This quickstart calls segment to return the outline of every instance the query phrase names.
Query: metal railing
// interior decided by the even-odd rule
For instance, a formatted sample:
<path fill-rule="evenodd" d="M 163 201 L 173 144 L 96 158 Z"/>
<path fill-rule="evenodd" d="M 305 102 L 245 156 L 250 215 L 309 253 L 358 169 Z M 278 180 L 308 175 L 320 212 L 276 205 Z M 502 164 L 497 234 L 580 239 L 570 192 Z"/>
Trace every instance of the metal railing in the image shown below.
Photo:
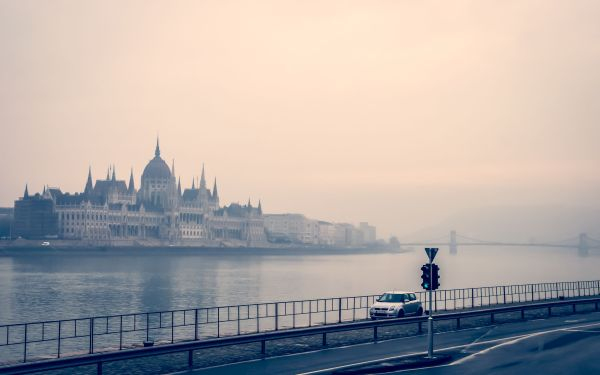
<path fill-rule="evenodd" d="M 105 352 L 113 352 L 149 345 L 158 345 L 244 335 L 357 321 L 369 318 L 369 308 L 378 295 L 358 296 L 262 303 L 139 313 L 0 325 L 0 365 Z M 447 311 L 478 308 L 503 304 L 543 301 L 565 298 L 600 295 L 600 281 L 584 281 L 530 284 L 439 290 L 433 294 L 433 301 L 429 301 L 425 292 L 417 292 L 426 310 L 431 302 L 435 311 Z"/>
<path fill-rule="evenodd" d="M 270 341 L 318 335 L 322 335 L 322 345 L 327 347 L 327 335 L 333 333 L 372 329 L 372 338 L 373 342 L 378 342 L 378 329 L 382 327 L 417 324 L 418 328 L 417 332 L 422 334 L 422 326 L 427 320 L 426 316 L 373 321 L 364 321 L 276 331 L 185 342 L 153 347 L 132 349 L 49 360 L 24 363 L 6 367 L 0 367 L 0 374 L 21 374 L 91 365 L 96 365 L 97 374 L 101 375 L 103 371 L 103 363 L 175 353 L 187 352 L 187 368 L 193 368 L 194 350 L 261 342 L 261 353 L 265 354 L 266 341 Z M 599 310 L 600 298 L 587 298 L 564 301 L 559 301 L 518 305 L 439 314 L 435 316 L 436 321 L 456 320 L 456 327 L 460 330 L 460 320 L 462 319 L 489 315 L 492 325 L 498 315 L 520 311 L 521 319 L 525 319 L 525 311 L 547 309 L 548 316 L 552 316 L 552 309 L 556 308 L 572 306 L 573 313 L 577 312 L 576 305 L 594 305 L 595 311 Z"/>

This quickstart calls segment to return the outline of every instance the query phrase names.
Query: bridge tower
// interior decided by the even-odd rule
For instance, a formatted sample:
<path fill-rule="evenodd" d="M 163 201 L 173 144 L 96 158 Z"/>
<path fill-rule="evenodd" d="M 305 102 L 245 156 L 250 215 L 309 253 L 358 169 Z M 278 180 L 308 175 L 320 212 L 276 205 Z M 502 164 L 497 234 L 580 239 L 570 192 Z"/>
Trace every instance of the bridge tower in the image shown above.
<path fill-rule="evenodd" d="M 456 230 L 451 230 L 450 235 L 450 240 L 449 244 L 450 254 L 452 255 L 456 255 L 457 253 L 457 247 L 456 234 Z"/>
<path fill-rule="evenodd" d="M 579 256 L 585 256 L 589 255 L 589 243 L 587 233 L 581 233 L 579 236 L 578 252 Z"/>

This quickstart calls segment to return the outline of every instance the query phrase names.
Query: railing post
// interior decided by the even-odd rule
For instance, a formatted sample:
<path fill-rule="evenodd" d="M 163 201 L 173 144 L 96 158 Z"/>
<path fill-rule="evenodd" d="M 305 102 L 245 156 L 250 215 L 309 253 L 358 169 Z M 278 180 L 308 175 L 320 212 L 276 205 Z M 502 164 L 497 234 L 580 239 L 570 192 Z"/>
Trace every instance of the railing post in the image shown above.
<path fill-rule="evenodd" d="M 525 320 L 525 310 L 523 309 L 521 309 L 521 319 L 524 320 Z"/>
<path fill-rule="evenodd" d="M 373 336 L 374 338 L 374 342 L 377 342 L 378 340 L 378 327 L 376 326 L 374 326 Z"/>
<path fill-rule="evenodd" d="M 327 340 L 325 331 L 322 335 L 322 346 L 327 346 Z"/>
<path fill-rule="evenodd" d="M 94 318 L 90 318 L 89 321 L 89 332 L 90 336 L 89 345 L 89 354 L 93 354 L 93 348 L 94 330 Z"/>
<path fill-rule="evenodd" d="M 56 342 L 57 341 L 58 341 L 56 351 L 56 358 L 60 358 L 60 333 L 62 324 L 62 320 L 59 320 L 58 323 L 58 334 Z M 8 345 L 8 327 L 6 327 L 7 333 L 6 338 L 6 342 Z"/>
<path fill-rule="evenodd" d="M 473 308 L 475 307 L 474 302 L 474 288 L 471 288 L 472 305 L 470 306 Z"/>
<path fill-rule="evenodd" d="M 102 362 L 98 362 L 97 365 L 97 373 L 98 375 L 102 375 L 103 371 L 103 369 Z"/>
<path fill-rule="evenodd" d="M 238 335 L 240 335 L 240 307 L 238 304 L 237 309 L 237 327 Z"/>
<path fill-rule="evenodd" d="M 492 324 L 495 323 L 494 314 L 493 312 L 491 315 L 491 322 Z"/>
<path fill-rule="evenodd" d="M 123 349 L 122 348 L 122 340 L 123 328 L 122 330 L 123 322 L 123 317 L 124 316 L 120 315 L 119 336 L 119 350 Z"/>
<path fill-rule="evenodd" d="M 534 299 L 534 286 L 535 285 L 531 284 L 531 300 L 533 303 Z"/>
<path fill-rule="evenodd" d="M 221 308 L 217 307 L 217 337 L 220 337 L 220 309 Z"/>
<path fill-rule="evenodd" d="M 27 334 L 28 326 L 29 325 L 25 324 L 24 333 L 24 345 L 23 360 L 24 364 L 26 362 L 27 354 Z"/>
<path fill-rule="evenodd" d="M 171 343 L 175 342 L 174 341 L 174 311 L 171 311 Z"/>
<path fill-rule="evenodd" d="M 276 301 L 275 306 L 275 329 L 277 332 L 278 328 L 278 315 L 279 317 L 278 310 L 278 304 Z"/>
<path fill-rule="evenodd" d="M 506 288 L 507 287 L 503 286 L 503 304 L 506 304 Z"/>
<path fill-rule="evenodd" d="M 423 332 L 422 327 L 422 322 L 418 322 L 418 333 L 421 334 Z"/>
<path fill-rule="evenodd" d="M 188 368 L 190 368 L 190 370 L 193 366 L 193 350 L 189 350 L 188 353 Z"/>
<path fill-rule="evenodd" d="M 146 341 L 149 341 L 149 313 L 146 313 Z"/>
<path fill-rule="evenodd" d="M 580 298 L 581 294 L 580 281 L 577 282 L 578 290 L 578 295 Z"/>
<path fill-rule="evenodd" d="M 198 340 L 198 309 L 195 309 L 195 316 L 194 323 L 195 321 L 194 334 L 194 340 Z"/>
<path fill-rule="evenodd" d="M 341 298 L 342 297 L 338 298 L 338 323 L 341 323 L 342 321 L 342 307 Z"/>

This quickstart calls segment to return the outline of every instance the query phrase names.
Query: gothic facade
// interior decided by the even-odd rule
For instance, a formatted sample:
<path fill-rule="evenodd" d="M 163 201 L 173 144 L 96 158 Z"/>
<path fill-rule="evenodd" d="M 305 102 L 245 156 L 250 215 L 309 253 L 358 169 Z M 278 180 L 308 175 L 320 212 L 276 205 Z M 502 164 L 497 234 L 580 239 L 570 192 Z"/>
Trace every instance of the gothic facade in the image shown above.
<path fill-rule="evenodd" d="M 111 243 L 120 241 L 132 243 L 154 241 L 171 244 L 258 245 L 266 241 L 261 204 L 254 208 L 249 201 L 247 205 L 233 204 L 221 208 L 215 179 L 212 190 L 207 187 L 203 166 L 200 180 L 198 186 L 193 182 L 191 187 L 182 191 L 180 180 L 176 179 L 174 162 L 171 169 L 161 157 L 159 144 L 157 139 L 154 157 L 148 162 L 142 174 L 140 188 L 136 189 L 132 171 L 127 185 L 124 180 L 117 180 L 114 167 L 108 171 L 106 179 L 98 180 L 94 183 L 90 169 L 85 187 L 82 193 L 70 194 L 61 192 L 58 188 L 44 188 L 43 193 L 30 196 L 26 193 L 23 198 L 15 202 L 15 209 L 32 206 L 24 202 L 31 200 L 49 203 L 43 207 L 50 207 L 51 213 L 56 219 L 56 237 L 63 239 L 72 239 Z"/>

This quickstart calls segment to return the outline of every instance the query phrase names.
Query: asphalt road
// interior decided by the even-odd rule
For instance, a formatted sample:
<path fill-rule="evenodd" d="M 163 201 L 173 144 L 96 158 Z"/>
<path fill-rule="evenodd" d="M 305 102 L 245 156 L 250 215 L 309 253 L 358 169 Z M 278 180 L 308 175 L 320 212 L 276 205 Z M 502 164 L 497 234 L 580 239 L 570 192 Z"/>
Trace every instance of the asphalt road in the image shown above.
<path fill-rule="evenodd" d="M 426 369 L 398 371 L 404 374 L 530 374 L 583 374 L 600 373 L 600 363 L 595 361 L 600 347 L 600 313 L 581 314 L 488 326 L 435 334 L 436 351 L 451 353 L 455 359 L 447 365 Z M 392 360 L 399 357 L 421 353 L 426 347 L 426 335 L 327 349 L 305 353 L 274 357 L 191 371 L 182 373 L 203 375 L 216 374 L 326 374 L 344 367 L 376 361 Z"/>

